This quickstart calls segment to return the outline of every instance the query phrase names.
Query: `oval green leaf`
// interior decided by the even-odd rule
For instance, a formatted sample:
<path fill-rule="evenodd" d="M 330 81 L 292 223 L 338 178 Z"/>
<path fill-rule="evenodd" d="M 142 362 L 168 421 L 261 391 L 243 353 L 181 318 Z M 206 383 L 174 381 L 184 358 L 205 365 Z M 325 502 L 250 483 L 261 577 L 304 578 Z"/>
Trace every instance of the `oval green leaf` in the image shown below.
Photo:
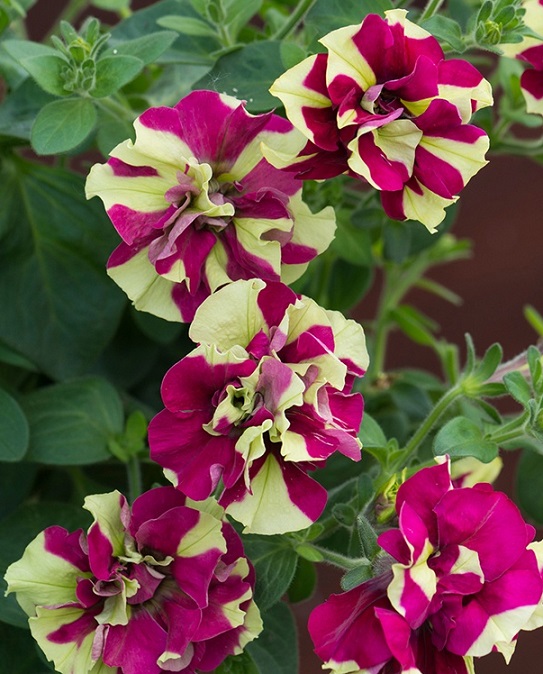
<path fill-rule="evenodd" d="M 82 98 L 70 98 L 50 102 L 38 113 L 31 132 L 31 142 L 34 149 L 38 154 L 47 155 L 66 152 L 73 149 L 82 143 L 94 129 L 97 118 L 97 112 L 91 100 Z"/>

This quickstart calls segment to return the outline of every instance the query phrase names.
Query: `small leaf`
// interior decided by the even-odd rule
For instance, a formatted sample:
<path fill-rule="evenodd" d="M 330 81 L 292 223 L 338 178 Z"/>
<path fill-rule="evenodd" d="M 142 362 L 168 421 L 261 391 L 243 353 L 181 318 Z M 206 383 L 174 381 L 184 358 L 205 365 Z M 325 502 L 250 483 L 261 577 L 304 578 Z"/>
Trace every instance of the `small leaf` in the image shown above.
<path fill-rule="evenodd" d="M 464 52 L 466 48 L 464 43 L 462 30 L 459 24 L 451 18 L 441 15 L 435 15 L 432 17 L 422 22 L 421 26 L 439 40 L 445 42 L 451 46 L 456 52 L 460 53 Z"/>
<path fill-rule="evenodd" d="M 285 603 L 280 603 L 262 614 L 264 629 L 259 638 L 249 644 L 246 649 L 252 657 L 258 668 L 260 674 L 292 674 L 298 670 L 298 651 L 296 627 L 291 611 Z"/>
<path fill-rule="evenodd" d="M 409 305 L 400 305 L 389 312 L 390 318 L 395 321 L 401 330 L 411 339 L 416 343 L 426 346 L 433 346 L 435 339 L 431 332 L 427 328 L 427 320 L 425 316 Z"/>
<path fill-rule="evenodd" d="M 96 64 L 96 83 L 94 88 L 90 92 L 93 97 L 98 98 L 109 96 L 116 92 L 126 84 L 135 78 L 139 72 L 143 69 L 144 65 L 142 60 L 133 56 L 127 56 L 120 55 L 116 56 L 103 56 Z"/>
<path fill-rule="evenodd" d="M 261 610 L 266 610 L 278 602 L 288 589 L 294 575 L 298 559 L 297 554 L 283 537 L 277 536 L 268 536 L 246 535 L 244 539 L 244 546 L 247 554 L 254 565 L 257 579 L 255 593 L 255 601 Z"/>
<path fill-rule="evenodd" d="M 108 44 L 111 44 L 111 48 L 104 52 L 102 56 L 109 56 L 118 55 L 138 57 L 145 65 L 152 63 L 170 47 L 177 37 L 177 33 L 173 31 L 157 31 L 134 39 L 121 42 L 117 42 L 112 39 Z"/>
<path fill-rule="evenodd" d="M 9 462 L 18 461 L 23 458 L 28 448 L 29 434 L 29 428 L 25 415 L 17 402 L 4 390 L 0 389 L 0 461 L 5 461 Z"/>
<path fill-rule="evenodd" d="M 369 231 L 355 227 L 351 224 L 339 221 L 335 237 L 332 243 L 331 247 L 339 257 L 356 266 L 371 266 L 373 262 L 373 258 L 371 250 L 371 237 Z"/>
<path fill-rule="evenodd" d="M 471 456 L 476 458 L 484 463 L 488 463 L 498 455 L 498 446 L 493 442 L 485 439 L 483 433 L 475 423 L 464 417 L 456 417 L 443 426 L 437 434 L 434 440 L 434 454 L 437 456 L 448 455 L 452 457 L 458 457 Z"/>
<path fill-rule="evenodd" d="M 364 448 L 373 447 L 386 447 L 387 443 L 387 438 L 379 425 L 366 411 L 363 416 L 361 427 L 360 429 L 359 436 Z"/>
<path fill-rule="evenodd" d="M 31 140 L 33 148 L 38 154 L 45 155 L 67 152 L 81 144 L 94 129 L 98 117 L 94 105 L 90 100 L 81 98 L 68 98 L 49 103 L 38 113 L 31 132 Z"/>
<path fill-rule="evenodd" d="M 516 372 L 511 372 L 504 375 L 503 381 L 508 392 L 516 401 L 525 406 L 532 397 L 531 389 L 529 384 L 520 372 L 514 371 Z"/>
<path fill-rule="evenodd" d="M 62 383 L 39 389 L 28 395 L 22 404 L 30 425 L 31 435 L 28 459 L 44 464 L 67 465 L 85 465 L 109 459 L 108 441 L 123 432 L 123 411 L 121 402 L 116 391 L 106 380 L 95 377 L 88 377 L 68 382 Z"/>
<path fill-rule="evenodd" d="M 480 382 L 484 382 L 492 376 L 501 362 L 503 355 L 503 349 L 499 343 L 495 343 L 488 348 L 480 362 L 477 366 L 474 372 L 474 375 Z"/>
<path fill-rule="evenodd" d="M 186 35 L 195 36 L 199 36 L 216 37 L 216 31 L 214 27 L 201 19 L 186 16 L 172 15 L 167 15 L 157 20 L 157 24 L 164 28 Z"/>
<path fill-rule="evenodd" d="M 22 59 L 21 64 L 36 82 L 44 91 L 53 95 L 62 97 L 69 96 L 71 92 L 67 91 L 64 86 L 64 80 L 62 77 L 62 71 L 67 67 L 66 63 L 61 57 L 50 55 Z"/>
<path fill-rule="evenodd" d="M 122 10 L 128 9 L 130 5 L 130 0 L 92 0 L 91 4 L 96 7 L 102 9 L 110 11 L 118 12 Z"/>
<path fill-rule="evenodd" d="M 543 336 L 543 317 L 534 307 L 530 305 L 526 305 L 524 308 L 524 316 L 528 322 L 532 327 L 538 334 L 538 335 Z"/>
<path fill-rule="evenodd" d="M 356 587 L 367 580 L 372 577 L 371 566 L 361 566 L 351 570 L 342 577 L 340 583 L 342 589 L 346 592 Z"/>

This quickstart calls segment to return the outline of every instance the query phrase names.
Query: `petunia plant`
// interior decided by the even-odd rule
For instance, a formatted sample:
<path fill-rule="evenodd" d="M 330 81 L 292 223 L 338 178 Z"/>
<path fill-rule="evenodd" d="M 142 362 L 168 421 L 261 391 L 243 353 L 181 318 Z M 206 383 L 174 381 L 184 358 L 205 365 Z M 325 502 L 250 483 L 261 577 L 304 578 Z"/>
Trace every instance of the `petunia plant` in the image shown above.
<path fill-rule="evenodd" d="M 543 1 L 433 0 L 423 3 L 383 0 L 70 0 L 58 11 L 43 0 L 0 0 L 0 195 L 0 657 L 4 670 L 20 674 L 202 674 L 473 674 L 489 666 L 515 674 L 526 633 L 543 626 L 543 547 L 535 528 L 543 525 L 543 333 L 541 306 L 524 309 L 535 342 L 504 358 L 505 332 L 490 346 L 450 340 L 427 310 L 422 292 L 457 305 L 462 299 L 432 272 L 471 254 L 461 210 L 467 184 L 483 205 L 492 198 L 478 181 L 498 153 L 543 159 Z M 425 368 L 413 367 L 411 346 L 424 354 Z M 500 272 L 515 287 L 509 267 Z M 392 333 L 403 333 L 403 352 Z"/>

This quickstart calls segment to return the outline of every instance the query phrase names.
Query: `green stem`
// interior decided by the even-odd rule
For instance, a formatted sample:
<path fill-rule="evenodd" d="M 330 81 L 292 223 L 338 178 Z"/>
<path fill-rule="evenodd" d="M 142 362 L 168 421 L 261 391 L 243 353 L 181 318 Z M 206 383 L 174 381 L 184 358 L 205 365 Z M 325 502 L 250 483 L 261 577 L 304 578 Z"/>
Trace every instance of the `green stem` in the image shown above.
<path fill-rule="evenodd" d="M 428 0 L 428 1 L 420 17 L 420 21 L 428 20 L 438 11 L 442 4 L 443 4 L 444 0 Z"/>
<path fill-rule="evenodd" d="M 419 447 L 438 420 L 450 405 L 463 395 L 461 386 L 457 384 L 447 391 L 439 400 L 421 425 L 406 445 L 402 451 L 402 455 L 400 459 L 401 465 L 395 469 L 397 470 L 402 467 L 413 453 Z"/>
<path fill-rule="evenodd" d="M 272 35 L 270 39 L 275 40 L 279 40 L 288 36 L 296 27 L 317 0 L 300 0 L 291 14 L 277 31 Z"/>
<path fill-rule="evenodd" d="M 133 503 L 136 498 L 142 493 L 142 478 L 140 462 L 136 456 L 132 456 L 126 464 L 129 498 L 130 503 Z"/>
<path fill-rule="evenodd" d="M 493 433 L 489 434 L 488 439 L 498 445 L 501 445 L 511 441 L 525 436 L 525 424 L 529 416 L 529 412 L 525 412 L 508 423 L 501 426 Z"/>
<path fill-rule="evenodd" d="M 368 566 L 372 563 L 366 557 L 352 558 L 330 550 L 317 545 L 309 544 L 305 545 L 309 545 L 323 557 L 322 561 L 325 561 L 337 567 L 348 571 L 363 566 Z"/>
<path fill-rule="evenodd" d="M 96 106 L 109 114 L 113 115 L 115 117 L 121 117 L 130 122 L 134 121 L 136 115 L 131 108 L 126 106 L 121 102 L 111 97 L 106 97 L 108 98 L 92 99 Z"/>

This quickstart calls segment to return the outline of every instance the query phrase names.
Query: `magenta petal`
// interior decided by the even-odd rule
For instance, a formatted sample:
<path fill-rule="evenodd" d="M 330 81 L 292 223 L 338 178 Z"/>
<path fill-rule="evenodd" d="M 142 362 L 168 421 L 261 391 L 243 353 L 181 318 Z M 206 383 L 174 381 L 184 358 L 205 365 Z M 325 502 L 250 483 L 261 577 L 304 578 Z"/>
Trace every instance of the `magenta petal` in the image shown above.
<path fill-rule="evenodd" d="M 437 544 L 438 534 L 436 518 L 433 512 L 435 506 L 452 487 L 449 470 L 447 463 L 443 463 L 432 467 L 424 468 L 411 477 L 399 488 L 396 501 L 396 509 L 399 513 L 404 502 L 408 501 L 410 505 L 423 521 L 429 533 L 432 544 Z"/>
<path fill-rule="evenodd" d="M 148 520 L 156 519 L 173 508 L 185 505 L 185 497 L 178 491 L 172 487 L 166 486 L 149 490 L 137 498 L 134 502 L 131 509 L 130 530 L 131 535 L 135 536 L 140 526 Z"/>
<path fill-rule="evenodd" d="M 47 528 L 44 532 L 44 549 L 49 553 L 62 558 L 83 572 L 87 572 L 90 570 L 88 558 L 81 546 L 83 531 L 80 529 L 72 533 L 59 526 L 55 525 Z"/>
<path fill-rule="evenodd" d="M 132 615 L 131 619 L 126 626 L 119 625 L 109 626 L 105 640 L 102 658 L 105 664 L 112 667 L 119 667 L 124 674 L 161 674 L 162 670 L 157 663 L 158 658 L 164 650 L 166 644 L 167 634 L 164 628 L 145 610 L 141 610 Z"/>
<path fill-rule="evenodd" d="M 265 287 L 258 293 L 257 304 L 269 329 L 280 324 L 284 317 L 288 307 L 296 302 L 297 296 L 289 287 L 281 283 L 267 282 Z"/>
<path fill-rule="evenodd" d="M 389 607 L 386 597 L 386 585 L 389 577 L 377 577 L 349 591 L 338 595 L 331 595 L 326 602 L 313 610 L 308 620 L 308 629 L 314 644 L 317 655 L 325 662 L 332 661 L 340 663 L 354 661 L 363 669 L 385 664 L 392 656 L 380 623 L 375 614 L 375 607 L 382 606 Z"/>
<path fill-rule="evenodd" d="M 462 545 L 476 551 L 486 580 L 491 581 L 495 579 L 516 562 L 524 552 L 527 544 L 525 523 L 517 507 L 505 494 L 473 488 L 452 489 L 434 509 L 438 517 L 439 537 L 441 545 L 452 544 Z M 500 549 L 500 554 L 496 554 L 496 549 Z"/>
<path fill-rule="evenodd" d="M 533 97 L 539 101 L 539 100 L 543 99 L 543 72 L 540 70 L 526 70 L 522 75 L 520 81 L 522 89 L 528 92 Z"/>
<path fill-rule="evenodd" d="M 218 173 L 227 172 L 244 149 L 266 126 L 272 115 L 272 112 L 261 115 L 253 116 L 246 112 L 242 103 L 238 101 L 236 107 L 228 104 L 217 92 L 200 90 L 193 92 L 181 100 L 174 108 L 179 118 L 179 123 L 183 132 L 183 139 L 192 150 L 199 161 L 213 163 Z"/>

